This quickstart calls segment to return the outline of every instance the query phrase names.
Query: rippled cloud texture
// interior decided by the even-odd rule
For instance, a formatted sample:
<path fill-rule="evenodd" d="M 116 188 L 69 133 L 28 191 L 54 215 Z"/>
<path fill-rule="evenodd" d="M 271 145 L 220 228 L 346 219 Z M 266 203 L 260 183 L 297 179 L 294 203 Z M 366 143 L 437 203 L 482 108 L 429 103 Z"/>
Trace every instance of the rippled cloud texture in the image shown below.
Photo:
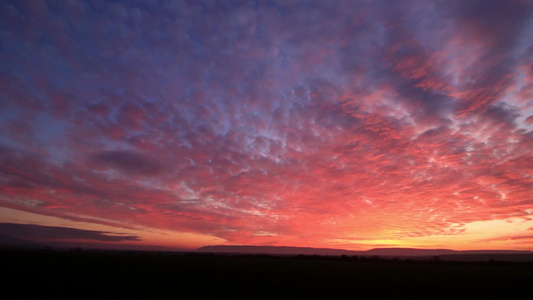
<path fill-rule="evenodd" d="M 216 238 L 220 243 L 328 247 L 360 249 L 384 245 L 429 247 L 533 249 L 533 155 L 533 5 L 528 1 L 70 1 L 1 1 L 0 10 L 0 205 L 6 209 L 68 220 L 131 229 L 142 239 L 142 232 L 158 230 Z M 1 216 L 5 222 L 17 216 Z"/>

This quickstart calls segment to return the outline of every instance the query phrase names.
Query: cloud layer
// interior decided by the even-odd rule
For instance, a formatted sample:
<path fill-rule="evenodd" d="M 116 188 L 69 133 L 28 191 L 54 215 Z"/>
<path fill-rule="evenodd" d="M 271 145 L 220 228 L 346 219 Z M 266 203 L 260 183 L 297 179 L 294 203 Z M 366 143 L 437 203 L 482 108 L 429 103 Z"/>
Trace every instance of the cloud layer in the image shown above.
<path fill-rule="evenodd" d="M 4 223 L 0 223 L 0 235 L 32 241 L 55 241 L 60 240 L 64 241 L 75 240 L 82 240 L 110 242 L 131 241 L 139 241 L 139 238 L 135 236 L 125 235 L 109 235 L 109 232 L 103 232 L 64 227 L 60 227 L 44 226 L 28 224 Z"/>
<path fill-rule="evenodd" d="M 74 1 L 2 2 L 0 12 L 0 204 L 5 207 L 52 216 L 128 228 L 152 228 L 217 236 L 235 244 L 255 244 L 325 246 L 342 241 L 344 247 L 372 241 L 398 243 L 413 238 L 454 235 L 461 239 L 468 223 L 512 219 L 530 229 L 533 206 L 533 95 L 532 4 L 524 1 L 305 1 Z"/>

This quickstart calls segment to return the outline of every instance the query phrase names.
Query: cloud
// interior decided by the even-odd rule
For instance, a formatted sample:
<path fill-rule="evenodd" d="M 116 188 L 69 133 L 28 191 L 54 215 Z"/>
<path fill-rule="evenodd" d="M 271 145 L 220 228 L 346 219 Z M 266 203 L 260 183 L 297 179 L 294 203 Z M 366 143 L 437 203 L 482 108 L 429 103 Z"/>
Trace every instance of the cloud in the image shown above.
<path fill-rule="evenodd" d="M 132 2 L 45 2 L 34 4 L 9 1 L 2 3 L 0 22 L 0 81 L 9 83 L 0 91 L 4 106 L 0 113 L 0 205 L 39 214 L 126 227 L 152 228 L 208 234 L 236 243 L 261 243 L 324 246 L 334 233 L 339 240 L 356 234 L 377 239 L 464 234 L 457 224 L 514 217 L 531 208 L 531 104 L 526 95 L 531 82 L 528 63 L 532 25 L 527 2 L 444 1 L 430 2 L 350 1 L 261 3 L 213 3 L 208 1 Z"/>
<path fill-rule="evenodd" d="M 45 226 L 30 224 L 0 223 L 0 235 L 31 241 L 43 241 L 66 240 L 86 240 L 108 242 L 134 241 L 138 241 L 142 240 L 138 236 L 107 232 L 95 231 L 74 228 Z"/>
<path fill-rule="evenodd" d="M 505 241 L 518 241 L 521 243 L 533 244 L 533 235 L 504 235 L 506 236 L 501 236 L 493 238 L 485 239 L 478 241 L 479 242 L 486 242 Z"/>
<path fill-rule="evenodd" d="M 136 175 L 156 175 L 163 170 L 163 165 L 156 160 L 150 158 L 147 156 L 139 153 L 128 151 L 101 151 L 90 156 L 90 159 L 95 162 L 118 170 L 127 174 Z"/>

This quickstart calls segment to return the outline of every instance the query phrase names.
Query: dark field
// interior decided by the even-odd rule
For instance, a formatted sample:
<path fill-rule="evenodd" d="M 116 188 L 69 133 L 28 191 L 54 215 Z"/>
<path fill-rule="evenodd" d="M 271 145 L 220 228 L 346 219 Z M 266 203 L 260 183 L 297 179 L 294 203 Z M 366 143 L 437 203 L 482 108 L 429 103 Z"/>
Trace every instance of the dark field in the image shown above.
<path fill-rule="evenodd" d="M 530 299 L 533 282 L 533 263 L 509 263 L 493 262 L 477 263 L 430 261 L 424 262 L 388 261 L 376 259 L 355 260 L 350 257 L 287 257 L 196 255 L 189 254 L 126 252 L 52 251 L 25 251 L 1 250 L 0 267 L 4 276 L 2 280 L 2 291 L 5 296 L 13 292 L 9 299 L 59 298 L 64 299 L 101 299 L 110 298 L 127 299 L 131 297 L 138 299 L 196 299 L 200 298 L 249 299 L 271 299 L 290 298 L 294 299 L 371 298 L 397 298 L 401 296 L 430 299 L 443 298 L 462 298 L 477 299 L 481 297 L 517 299 Z"/>

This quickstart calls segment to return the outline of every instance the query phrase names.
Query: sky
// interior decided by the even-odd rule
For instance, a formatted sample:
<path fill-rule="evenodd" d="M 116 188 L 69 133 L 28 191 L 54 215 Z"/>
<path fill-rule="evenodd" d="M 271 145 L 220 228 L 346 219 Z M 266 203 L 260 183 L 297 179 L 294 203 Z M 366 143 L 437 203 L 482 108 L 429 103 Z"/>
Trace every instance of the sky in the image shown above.
<path fill-rule="evenodd" d="M 38 241 L 87 242 L 104 245 L 151 245 L 191 250 L 206 245 L 253 245 L 294 246 L 361 250 L 382 247 L 533 250 L 533 3 L 527 0 L 357 1 L 164 1 L 83 1 L 79 0 L 7 1 L 0 1 L 0 235 Z"/>

